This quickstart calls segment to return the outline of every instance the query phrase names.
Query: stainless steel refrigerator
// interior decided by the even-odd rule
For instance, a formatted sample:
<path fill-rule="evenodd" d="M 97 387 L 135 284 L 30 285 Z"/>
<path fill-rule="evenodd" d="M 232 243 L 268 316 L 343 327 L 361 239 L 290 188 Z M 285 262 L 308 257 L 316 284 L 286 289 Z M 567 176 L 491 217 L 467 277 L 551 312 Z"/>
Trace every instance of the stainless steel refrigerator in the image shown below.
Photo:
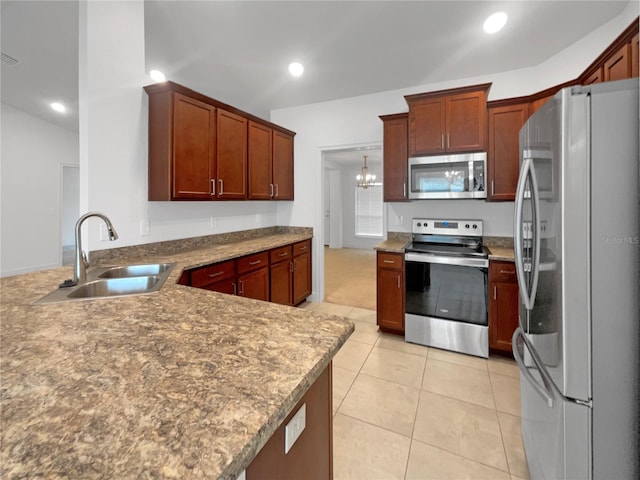
<path fill-rule="evenodd" d="M 520 132 L 520 172 L 515 205 L 514 242 L 520 298 L 519 325 L 513 336 L 513 352 L 520 369 L 522 435 L 531 479 L 640 479 L 639 431 L 640 283 L 639 199 L 640 181 L 638 140 L 639 136 L 638 78 L 589 86 L 568 87 L 560 91 L 529 119 Z"/>

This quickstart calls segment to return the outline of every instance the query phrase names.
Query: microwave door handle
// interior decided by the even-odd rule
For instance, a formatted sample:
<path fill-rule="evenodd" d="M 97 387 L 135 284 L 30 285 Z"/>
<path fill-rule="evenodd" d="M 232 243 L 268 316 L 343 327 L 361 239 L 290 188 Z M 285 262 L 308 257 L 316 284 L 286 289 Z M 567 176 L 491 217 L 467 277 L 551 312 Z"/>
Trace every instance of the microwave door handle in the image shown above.
<path fill-rule="evenodd" d="M 530 310 L 534 307 L 538 284 L 540 264 L 541 244 L 541 227 L 540 206 L 538 184 L 533 160 L 530 161 L 531 196 L 533 207 L 532 237 L 533 249 L 534 249 L 533 256 L 532 273 L 531 290 L 529 294 L 529 300 Z"/>
<path fill-rule="evenodd" d="M 514 226 L 514 247 L 516 274 L 521 298 L 524 305 L 527 310 L 531 310 L 530 303 L 530 298 L 528 294 L 528 289 L 526 283 L 524 264 L 522 240 L 522 219 L 524 204 L 524 198 L 527 180 L 530 171 L 531 159 L 524 158 L 518 181 L 516 195 Z"/>
<path fill-rule="evenodd" d="M 545 377 L 546 373 L 544 371 L 541 363 L 534 349 L 529 344 L 521 328 L 519 326 L 514 332 L 512 339 L 512 349 L 515 360 L 523 376 L 527 381 L 546 402 L 549 408 L 553 408 L 554 400 L 553 390 L 549 386 Z M 521 338 L 523 345 L 529 352 L 532 360 L 536 368 L 540 373 L 543 385 L 537 382 L 525 364 L 518 347 L 518 339 Z"/>

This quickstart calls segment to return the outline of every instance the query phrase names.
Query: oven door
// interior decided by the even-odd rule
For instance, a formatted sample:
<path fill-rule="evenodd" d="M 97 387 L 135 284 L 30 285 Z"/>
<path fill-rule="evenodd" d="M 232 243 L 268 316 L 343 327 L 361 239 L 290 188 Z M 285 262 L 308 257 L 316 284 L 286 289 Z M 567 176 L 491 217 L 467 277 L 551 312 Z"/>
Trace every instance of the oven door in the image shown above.
<path fill-rule="evenodd" d="M 454 321 L 488 326 L 487 303 L 488 279 L 488 259 L 449 257 L 419 253 L 405 253 L 406 281 L 406 301 L 405 312 L 409 314 L 441 318 Z"/>

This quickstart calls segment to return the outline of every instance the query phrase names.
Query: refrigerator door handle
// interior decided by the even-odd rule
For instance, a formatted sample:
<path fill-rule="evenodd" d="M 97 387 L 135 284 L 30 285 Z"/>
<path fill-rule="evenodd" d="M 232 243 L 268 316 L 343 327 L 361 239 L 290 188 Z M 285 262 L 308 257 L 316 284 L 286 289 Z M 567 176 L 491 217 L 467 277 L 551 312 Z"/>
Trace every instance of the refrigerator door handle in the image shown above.
<path fill-rule="evenodd" d="M 531 197 L 533 205 L 533 225 L 532 239 L 534 250 L 534 255 L 532 269 L 533 277 L 531 283 L 531 290 L 529 293 L 529 309 L 533 309 L 535 302 L 538 284 L 540 265 L 541 241 L 540 237 L 541 231 L 541 225 L 540 206 L 538 184 L 534 164 L 532 159 L 525 159 L 529 161 L 529 172 L 531 180 Z"/>
<path fill-rule="evenodd" d="M 525 158 L 523 161 L 522 167 L 518 181 L 516 195 L 514 226 L 514 247 L 516 274 L 520 294 L 523 304 L 527 310 L 531 310 L 530 299 L 526 282 L 522 246 L 522 219 L 524 204 L 525 189 L 527 180 L 531 167 L 531 159 Z"/>
<path fill-rule="evenodd" d="M 554 402 L 554 398 L 553 391 L 545 377 L 546 374 L 543 369 L 542 363 L 534 349 L 529 344 L 520 326 L 514 332 L 512 339 L 512 349 L 515 361 L 524 377 L 527 381 L 542 398 L 546 401 L 549 408 L 553 408 Z M 529 352 L 537 370 L 539 371 L 543 382 L 543 386 L 537 381 L 525 365 L 518 348 L 518 338 L 521 338 L 524 346 Z"/>

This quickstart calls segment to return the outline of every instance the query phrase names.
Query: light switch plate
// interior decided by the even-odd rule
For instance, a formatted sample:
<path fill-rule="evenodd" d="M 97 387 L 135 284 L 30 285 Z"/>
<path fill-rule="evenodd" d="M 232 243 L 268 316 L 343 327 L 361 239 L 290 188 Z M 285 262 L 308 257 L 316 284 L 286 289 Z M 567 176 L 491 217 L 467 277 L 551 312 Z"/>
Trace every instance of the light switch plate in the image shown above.
<path fill-rule="evenodd" d="M 298 410 L 285 427 L 285 454 L 287 454 L 301 434 L 305 428 L 306 424 L 306 402 Z"/>

